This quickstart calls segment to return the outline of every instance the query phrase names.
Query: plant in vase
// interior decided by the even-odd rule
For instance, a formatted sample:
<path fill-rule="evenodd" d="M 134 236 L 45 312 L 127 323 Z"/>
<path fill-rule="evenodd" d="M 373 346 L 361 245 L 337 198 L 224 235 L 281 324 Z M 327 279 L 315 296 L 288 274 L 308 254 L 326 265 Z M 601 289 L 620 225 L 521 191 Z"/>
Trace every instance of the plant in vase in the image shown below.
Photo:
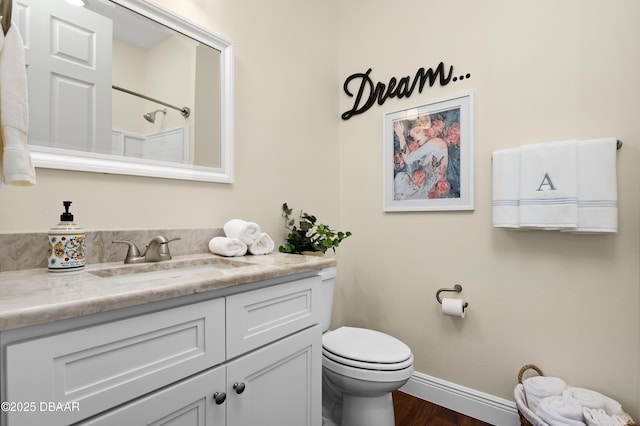
<path fill-rule="evenodd" d="M 285 202 L 282 206 L 282 215 L 285 220 L 285 228 L 289 230 L 285 244 L 279 247 L 279 252 L 285 253 L 302 254 L 324 254 L 330 247 L 335 253 L 335 250 L 343 240 L 352 235 L 350 231 L 345 232 L 332 230 L 328 225 L 322 224 L 317 224 L 317 217 L 301 211 L 297 226 L 295 219 L 291 216 L 293 211 Z"/>

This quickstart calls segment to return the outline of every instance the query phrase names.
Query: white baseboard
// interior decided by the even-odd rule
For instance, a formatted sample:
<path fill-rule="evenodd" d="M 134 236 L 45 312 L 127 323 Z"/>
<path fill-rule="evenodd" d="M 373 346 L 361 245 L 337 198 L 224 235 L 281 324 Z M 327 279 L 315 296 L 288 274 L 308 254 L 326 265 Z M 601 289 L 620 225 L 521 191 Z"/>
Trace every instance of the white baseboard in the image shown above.
<path fill-rule="evenodd" d="M 449 382 L 415 371 L 411 378 L 400 390 L 411 395 L 469 416 L 497 426 L 519 426 L 520 423 L 515 402 L 501 398 Z"/>

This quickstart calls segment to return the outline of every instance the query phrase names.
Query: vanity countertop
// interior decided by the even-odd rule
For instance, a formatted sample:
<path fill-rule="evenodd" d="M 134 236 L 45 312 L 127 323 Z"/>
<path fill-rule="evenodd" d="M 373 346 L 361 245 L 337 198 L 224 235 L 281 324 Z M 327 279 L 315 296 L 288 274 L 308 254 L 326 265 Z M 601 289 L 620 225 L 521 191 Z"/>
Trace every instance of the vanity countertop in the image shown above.
<path fill-rule="evenodd" d="M 190 274 L 179 277 L 162 277 L 131 283 L 114 276 L 102 277 L 96 274 L 115 267 L 123 266 L 122 262 L 87 265 L 84 270 L 71 272 L 50 272 L 45 268 L 0 272 L 0 331 L 93 314 L 185 296 L 230 288 L 235 286 L 309 272 L 336 265 L 336 258 L 273 253 L 261 256 L 248 256 L 227 258 L 204 253 L 195 255 L 175 256 L 170 262 L 197 263 L 203 259 L 219 258 L 221 263 L 228 259 L 237 265 L 246 263 L 246 266 Z"/>

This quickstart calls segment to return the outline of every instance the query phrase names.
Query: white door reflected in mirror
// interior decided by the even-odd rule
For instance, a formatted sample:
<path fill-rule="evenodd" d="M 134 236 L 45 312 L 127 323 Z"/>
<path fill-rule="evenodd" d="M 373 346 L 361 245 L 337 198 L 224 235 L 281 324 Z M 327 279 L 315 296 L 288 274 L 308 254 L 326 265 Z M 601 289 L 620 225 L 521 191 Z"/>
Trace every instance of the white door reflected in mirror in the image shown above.
<path fill-rule="evenodd" d="M 65 0 L 18 0 L 19 6 L 14 10 L 17 24 L 25 40 L 30 110 L 29 144 L 36 167 L 40 167 L 231 183 L 233 178 L 232 103 L 232 48 L 229 42 L 163 9 L 140 0 L 85 0 L 85 7 L 72 6 Z"/>

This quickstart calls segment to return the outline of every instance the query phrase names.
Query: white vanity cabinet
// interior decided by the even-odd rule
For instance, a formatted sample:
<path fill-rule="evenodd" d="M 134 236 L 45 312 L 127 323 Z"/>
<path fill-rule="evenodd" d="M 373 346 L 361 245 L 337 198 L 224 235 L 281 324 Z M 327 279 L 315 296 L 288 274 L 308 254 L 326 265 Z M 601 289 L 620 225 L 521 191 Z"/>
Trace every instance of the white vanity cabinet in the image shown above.
<path fill-rule="evenodd" d="M 320 425 L 320 373 L 314 365 L 320 357 L 317 337 L 320 327 L 316 325 L 286 338 L 279 342 L 260 349 L 225 365 L 219 366 L 144 397 L 124 406 L 79 424 L 84 426 L 137 425 L 230 426 L 270 425 L 287 426 Z"/>
<path fill-rule="evenodd" d="M 4 413 L 3 426 L 37 425 L 170 425 L 245 426 L 262 425 L 321 426 L 321 332 L 319 324 L 320 277 L 313 276 L 207 300 L 199 300 L 183 305 L 44 335 L 12 340 L 4 345 L 3 370 L 6 374 L 3 400 L 15 403 L 35 403 L 27 413 L 22 406 Z"/>

